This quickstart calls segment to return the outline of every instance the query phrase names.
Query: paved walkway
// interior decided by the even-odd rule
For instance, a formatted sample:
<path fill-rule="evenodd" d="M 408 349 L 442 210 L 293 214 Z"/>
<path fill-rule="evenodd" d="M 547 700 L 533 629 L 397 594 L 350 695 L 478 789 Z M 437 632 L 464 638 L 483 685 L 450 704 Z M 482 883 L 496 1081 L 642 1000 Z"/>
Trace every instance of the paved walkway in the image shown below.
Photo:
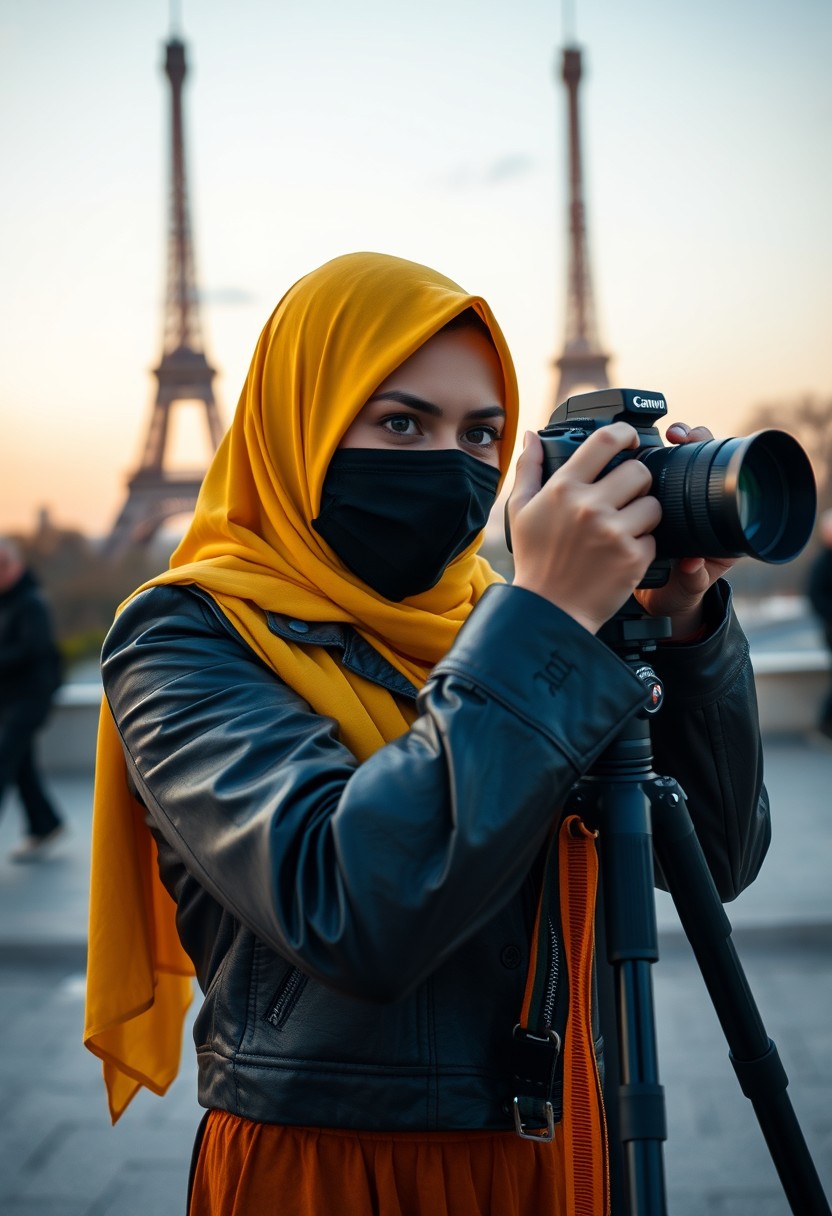
<path fill-rule="evenodd" d="M 141 1093 L 115 1128 L 109 1126 L 98 1062 L 81 1047 L 91 779 L 65 776 L 52 784 L 73 828 L 62 855 L 40 866 L 13 866 L 3 859 L 20 832 L 17 809 L 10 798 L 0 821 L 0 1013 L 4 1049 L 0 1057 L 0 1213 L 11 1216 L 182 1216 L 190 1146 L 200 1112 L 195 1100 L 195 1070 L 187 1036 L 182 1073 L 165 1100 Z M 832 1191 L 832 752 L 795 738 L 766 741 L 767 778 L 772 800 L 776 836 L 759 881 L 729 908 L 738 951 L 768 1032 L 777 1044 L 790 1079 L 789 1094 L 828 1196 Z M 661 934 L 661 962 L 653 969 L 661 1078 L 665 1087 L 669 1132 L 665 1156 L 670 1216 L 787 1216 L 788 1208 L 750 1105 L 739 1091 L 715 1016 L 669 898 L 659 893 L 656 904 Z"/>

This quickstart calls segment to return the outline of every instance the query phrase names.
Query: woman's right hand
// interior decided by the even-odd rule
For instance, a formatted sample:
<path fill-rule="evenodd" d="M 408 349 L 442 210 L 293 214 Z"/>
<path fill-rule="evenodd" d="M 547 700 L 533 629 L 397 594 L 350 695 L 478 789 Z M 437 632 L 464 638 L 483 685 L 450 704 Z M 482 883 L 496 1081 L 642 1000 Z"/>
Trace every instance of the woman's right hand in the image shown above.
<path fill-rule="evenodd" d="M 611 459 L 619 453 L 638 446 L 638 434 L 632 426 L 618 421 L 593 432 L 557 472 L 541 487 L 543 448 L 537 433 L 527 432 L 508 507 L 515 566 L 514 584 L 544 596 L 594 634 L 620 608 L 638 585 L 656 554 L 652 532 L 662 516 L 658 499 L 647 494 L 653 478 L 642 462 L 628 459 L 596 481 Z"/>

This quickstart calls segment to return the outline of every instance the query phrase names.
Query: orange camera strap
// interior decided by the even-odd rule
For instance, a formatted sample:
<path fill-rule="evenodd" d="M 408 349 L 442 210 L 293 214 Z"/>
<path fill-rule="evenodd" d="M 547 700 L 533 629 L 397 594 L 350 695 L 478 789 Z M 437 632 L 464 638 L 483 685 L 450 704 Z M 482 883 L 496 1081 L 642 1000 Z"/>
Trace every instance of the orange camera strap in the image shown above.
<path fill-rule="evenodd" d="M 574 814 L 565 819 L 550 841 L 537 913 L 523 1004 L 512 1042 L 512 1068 L 515 1086 L 514 1105 L 515 1129 L 519 1135 L 546 1143 L 555 1138 L 555 1125 L 562 1121 L 568 1211 L 576 1216 L 605 1216 L 608 1211 L 608 1160 L 605 1118 L 592 1031 L 591 1005 L 594 950 L 594 916 L 598 871 L 595 837 Z"/>

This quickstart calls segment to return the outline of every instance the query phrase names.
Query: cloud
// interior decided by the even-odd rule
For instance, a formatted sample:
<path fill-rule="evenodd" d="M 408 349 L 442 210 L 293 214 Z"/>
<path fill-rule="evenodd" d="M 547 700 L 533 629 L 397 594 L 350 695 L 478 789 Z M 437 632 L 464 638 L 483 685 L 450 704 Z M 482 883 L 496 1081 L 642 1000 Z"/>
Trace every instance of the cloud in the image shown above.
<path fill-rule="evenodd" d="M 222 306 L 235 307 L 247 305 L 257 302 L 257 297 L 247 289 L 233 286 L 203 289 L 199 291 L 199 298 L 201 303 L 213 306 Z"/>
<path fill-rule="evenodd" d="M 486 169 L 484 177 L 487 184 L 494 184 L 513 179 L 526 176 L 536 167 L 533 158 L 521 153 L 509 153 L 492 162 Z"/>
<path fill-rule="evenodd" d="M 536 169 L 536 161 L 524 153 L 514 152 L 501 155 L 489 163 L 477 165 L 467 164 L 459 164 L 441 176 L 439 183 L 447 189 L 456 190 L 466 190 L 488 188 L 527 176 Z"/>

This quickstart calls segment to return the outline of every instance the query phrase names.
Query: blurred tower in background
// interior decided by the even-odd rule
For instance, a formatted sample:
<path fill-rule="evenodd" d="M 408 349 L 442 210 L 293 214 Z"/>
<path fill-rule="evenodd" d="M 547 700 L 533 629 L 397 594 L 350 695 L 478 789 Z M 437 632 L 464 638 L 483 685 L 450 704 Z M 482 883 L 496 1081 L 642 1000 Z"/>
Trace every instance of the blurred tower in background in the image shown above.
<path fill-rule="evenodd" d="M 562 355 L 554 362 L 560 372 L 554 404 L 558 405 L 577 389 L 595 389 L 608 387 L 607 367 L 608 355 L 601 348 L 596 322 L 588 248 L 580 135 L 578 89 L 582 73 L 581 50 L 574 46 L 566 46 L 563 51 L 561 76 L 566 87 L 568 99 L 569 241 L 565 346 Z"/>
<path fill-rule="evenodd" d="M 171 164 L 167 275 L 162 358 L 154 372 L 158 385 L 140 464 L 128 481 L 128 497 L 104 545 L 104 552 L 113 558 L 133 546 L 148 543 L 167 519 L 193 510 L 205 470 L 176 472 L 165 467 L 173 406 L 186 402 L 202 405 L 212 452 L 216 450 L 224 431 L 213 393 L 214 368 L 207 363 L 201 332 L 185 169 L 182 92 L 186 71 L 185 44 L 173 36 L 166 44 L 165 71 L 171 86 Z"/>

